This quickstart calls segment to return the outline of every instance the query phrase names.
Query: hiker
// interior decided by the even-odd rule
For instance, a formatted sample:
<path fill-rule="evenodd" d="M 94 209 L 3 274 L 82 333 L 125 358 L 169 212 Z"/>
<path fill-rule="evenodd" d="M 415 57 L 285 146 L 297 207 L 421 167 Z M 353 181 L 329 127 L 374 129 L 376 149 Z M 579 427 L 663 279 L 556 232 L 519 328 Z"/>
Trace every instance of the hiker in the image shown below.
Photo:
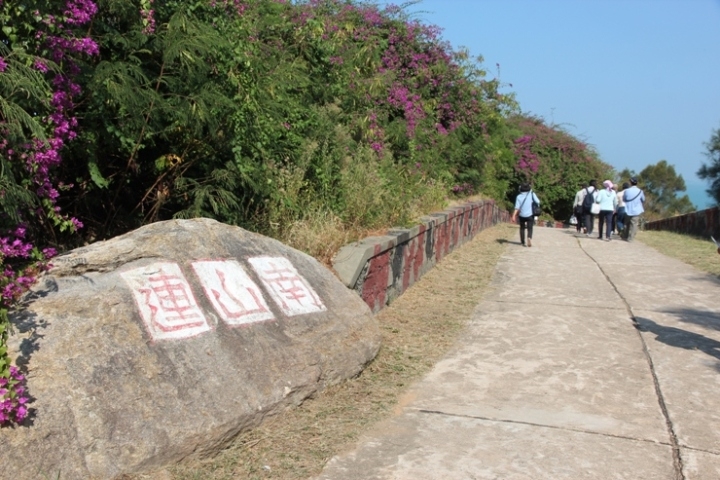
<path fill-rule="evenodd" d="M 637 178 L 633 177 L 630 180 L 631 187 L 623 191 L 623 199 L 625 204 L 626 214 L 626 218 L 625 227 L 621 238 L 626 241 L 632 242 L 637 232 L 639 225 L 640 216 L 644 211 L 645 196 L 643 191 L 637 187 Z"/>
<path fill-rule="evenodd" d="M 532 239 L 534 220 L 533 203 L 539 206 L 540 202 L 537 196 L 531 189 L 529 183 L 523 183 L 520 187 L 520 192 L 516 197 L 514 210 L 511 221 L 514 223 L 519 215 L 520 231 L 520 238 L 522 246 L 532 247 Z M 527 246 L 525 240 L 525 231 L 527 227 Z"/>
<path fill-rule="evenodd" d="M 617 207 L 617 195 L 613 188 L 613 184 L 611 180 L 607 180 L 602 183 L 605 188 L 597 193 L 595 202 L 599 205 L 600 209 L 599 218 L 599 239 L 603 240 L 603 225 L 605 228 L 605 241 L 611 241 L 612 229 L 612 219 Z"/>
<path fill-rule="evenodd" d="M 587 236 L 593 235 L 594 215 L 593 211 L 595 200 L 597 193 L 596 182 L 594 179 L 589 181 L 589 186 L 583 190 L 583 197 L 582 201 L 583 213 L 583 217 L 585 225 L 585 232 Z"/>
<path fill-rule="evenodd" d="M 623 192 L 631 186 L 627 181 L 622 184 L 622 190 L 617 192 L 617 201 L 618 199 L 617 209 L 616 213 L 614 217 L 614 232 L 615 230 L 619 236 L 624 229 L 626 213 L 625 204 L 623 197 Z"/>
<path fill-rule="evenodd" d="M 583 183 L 581 189 L 575 194 L 575 198 L 573 204 L 573 214 L 576 219 L 576 232 L 580 234 L 583 229 L 584 231 L 583 212 L 583 201 L 585 193 L 585 189 L 588 187 L 588 183 Z"/>

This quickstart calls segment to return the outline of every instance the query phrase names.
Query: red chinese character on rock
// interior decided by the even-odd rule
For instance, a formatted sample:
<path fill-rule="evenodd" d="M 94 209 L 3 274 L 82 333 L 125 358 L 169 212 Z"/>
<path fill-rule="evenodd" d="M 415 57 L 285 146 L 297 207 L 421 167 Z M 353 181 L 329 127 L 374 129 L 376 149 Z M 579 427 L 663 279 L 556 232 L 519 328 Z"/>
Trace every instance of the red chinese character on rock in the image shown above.
<path fill-rule="evenodd" d="M 219 260 L 215 261 L 196 261 L 192 265 L 209 299 L 220 316 L 228 325 L 235 326 L 273 319 L 274 317 L 264 300 L 260 290 L 237 261 L 231 260 Z"/>
<path fill-rule="evenodd" d="M 211 329 L 203 313 L 196 302 L 189 284 L 182 273 L 178 265 L 173 263 L 158 263 L 121 273 L 121 275 L 132 290 L 142 318 L 145 325 L 153 340 L 186 338 L 202 333 Z"/>
<path fill-rule="evenodd" d="M 285 315 L 289 316 L 324 311 L 326 308 L 316 293 L 305 279 L 300 276 L 290 261 L 282 257 L 255 257 L 248 260 L 273 299 Z"/>

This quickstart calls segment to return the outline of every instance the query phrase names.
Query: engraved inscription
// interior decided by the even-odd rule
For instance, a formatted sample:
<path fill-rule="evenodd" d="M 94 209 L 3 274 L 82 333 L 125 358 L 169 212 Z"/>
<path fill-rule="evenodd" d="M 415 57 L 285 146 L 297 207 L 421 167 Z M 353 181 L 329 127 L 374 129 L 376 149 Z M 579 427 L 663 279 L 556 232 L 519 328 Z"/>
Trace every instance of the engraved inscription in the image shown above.
<path fill-rule="evenodd" d="M 209 261 L 200 261 L 191 263 L 203 287 L 206 295 L 223 321 L 230 325 L 234 326 L 272 319 L 275 318 L 263 298 L 261 291 L 237 261 L 231 260 L 213 260 Z"/>
<path fill-rule="evenodd" d="M 142 319 L 149 333 L 154 340 L 187 338 L 207 331 L 211 329 L 202 311 L 197 304 L 189 284 L 185 278 L 179 266 L 173 263 L 157 263 L 120 273 L 131 289 L 134 297 L 139 308 Z"/>
<path fill-rule="evenodd" d="M 310 285 L 296 270 L 290 261 L 283 257 L 255 257 L 248 259 L 248 261 L 273 299 L 285 315 L 290 316 L 325 311 L 326 307 Z"/>

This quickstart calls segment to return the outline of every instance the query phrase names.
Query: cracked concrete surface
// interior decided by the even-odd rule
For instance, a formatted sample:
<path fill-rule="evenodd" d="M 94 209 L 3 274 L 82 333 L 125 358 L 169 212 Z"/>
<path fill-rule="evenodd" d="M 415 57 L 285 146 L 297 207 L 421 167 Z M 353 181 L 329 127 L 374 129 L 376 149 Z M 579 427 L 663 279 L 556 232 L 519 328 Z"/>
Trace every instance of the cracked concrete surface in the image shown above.
<path fill-rule="evenodd" d="M 640 244 L 576 236 L 574 231 L 536 228 L 532 248 L 511 244 L 498 265 L 490 291 L 477 307 L 465 334 L 450 354 L 408 392 L 406 402 L 395 417 L 377 425 L 353 450 L 332 459 L 317 480 L 572 479 L 720 479 L 720 280 Z"/>

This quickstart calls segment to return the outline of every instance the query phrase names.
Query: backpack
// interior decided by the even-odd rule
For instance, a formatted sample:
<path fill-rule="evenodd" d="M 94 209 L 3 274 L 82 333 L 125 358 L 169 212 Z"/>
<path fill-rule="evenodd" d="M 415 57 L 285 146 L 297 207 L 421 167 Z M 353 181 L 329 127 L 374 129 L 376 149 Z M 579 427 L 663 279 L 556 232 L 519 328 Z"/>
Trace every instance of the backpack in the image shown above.
<path fill-rule="evenodd" d="M 586 194 L 583 200 L 582 206 L 584 211 L 589 212 L 590 212 L 595 200 L 593 194 L 597 190 L 595 190 L 591 193 L 586 187 Z"/>

